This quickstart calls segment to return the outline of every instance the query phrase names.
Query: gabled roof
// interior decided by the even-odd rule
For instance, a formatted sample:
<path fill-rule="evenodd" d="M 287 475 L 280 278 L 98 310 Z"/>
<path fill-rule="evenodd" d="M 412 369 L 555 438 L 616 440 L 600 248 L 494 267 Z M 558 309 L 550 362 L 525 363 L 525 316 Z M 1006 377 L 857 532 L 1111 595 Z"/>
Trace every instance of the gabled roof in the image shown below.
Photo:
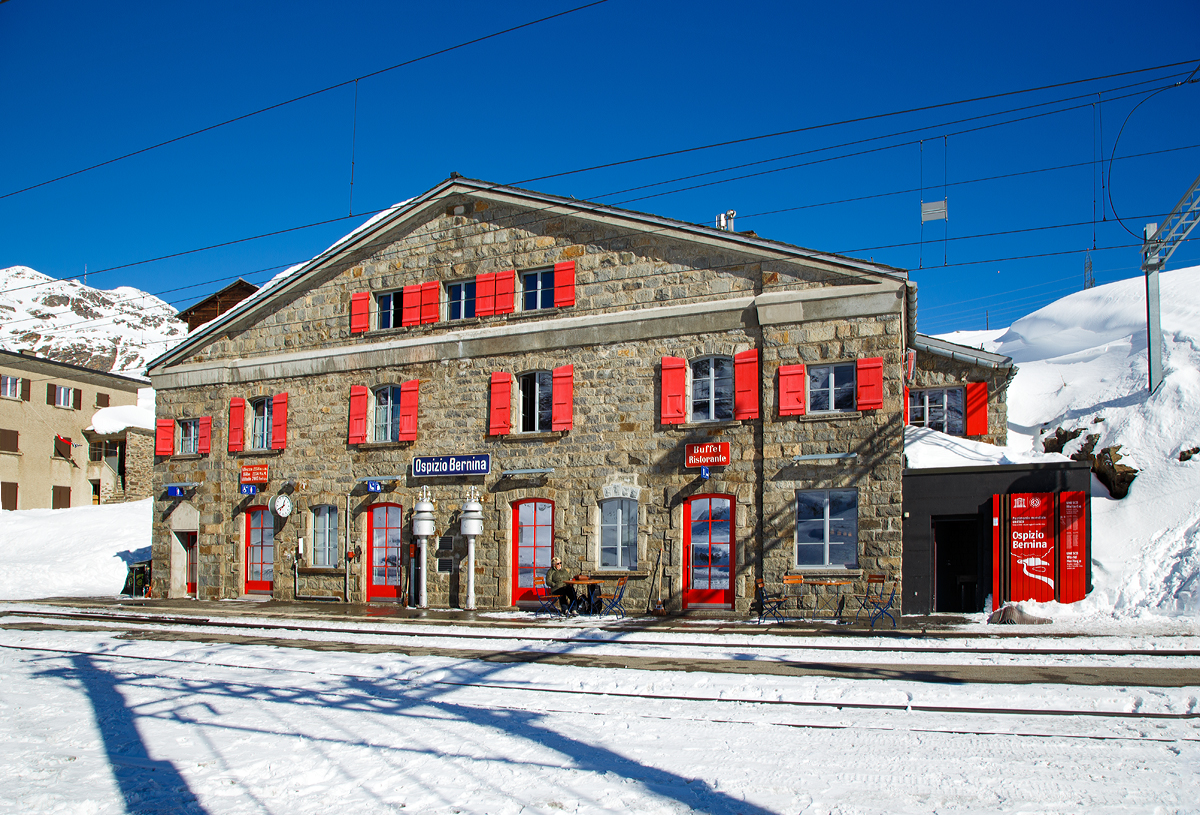
<path fill-rule="evenodd" d="M 256 292 L 260 287 L 239 277 L 233 282 L 216 292 L 209 295 L 176 315 L 178 319 L 183 320 L 189 324 L 189 330 L 193 330 L 208 320 L 203 320 L 205 310 L 211 309 L 214 313 L 210 320 L 226 312 L 235 305 Z"/>
<path fill-rule="evenodd" d="M 306 280 L 328 265 L 365 246 L 379 236 L 405 222 L 419 218 L 429 211 L 437 208 L 445 197 L 460 194 L 512 204 L 538 207 L 546 213 L 620 224 L 688 241 L 710 243 L 758 255 L 764 259 L 814 261 L 853 277 L 869 277 L 907 281 L 907 272 L 901 269 L 761 238 L 753 233 L 731 232 L 630 210 L 456 176 L 446 180 L 421 195 L 398 204 L 376 215 L 309 261 L 290 268 L 224 314 L 194 331 L 186 340 L 150 362 L 148 370 L 180 360 L 231 324 L 269 306 L 272 301 L 302 287 Z"/>
<path fill-rule="evenodd" d="M 13 369 L 43 375 L 52 378 L 67 379 L 90 384 L 96 386 L 132 392 L 149 386 L 146 381 L 83 366 L 59 361 L 29 353 L 12 352 L 0 349 L 0 364 Z"/>
<path fill-rule="evenodd" d="M 916 349 L 955 360 L 968 362 L 986 367 L 1001 369 L 1013 367 L 1013 361 L 1011 357 L 984 351 L 980 349 L 951 342 L 931 336 L 918 333 L 912 347 Z"/>

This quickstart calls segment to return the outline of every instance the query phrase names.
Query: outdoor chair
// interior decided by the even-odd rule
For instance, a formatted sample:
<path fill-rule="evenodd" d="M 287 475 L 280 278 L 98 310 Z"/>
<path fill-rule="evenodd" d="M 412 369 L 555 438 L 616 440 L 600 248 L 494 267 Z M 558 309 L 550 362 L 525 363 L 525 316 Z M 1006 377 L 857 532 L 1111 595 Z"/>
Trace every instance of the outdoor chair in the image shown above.
<path fill-rule="evenodd" d="M 534 576 L 534 591 L 539 607 L 534 614 L 547 613 L 556 616 L 561 616 L 562 612 L 558 596 L 548 591 L 546 587 L 544 577 L 540 576 Z"/>
<path fill-rule="evenodd" d="M 780 623 L 785 622 L 780 610 L 788 598 L 784 595 L 768 597 L 765 590 L 765 580 L 760 577 L 755 579 L 755 592 L 758 603 L 759 619 L 760 624 L 765 617 L 771 617 Z"/>
<path fill-rule="evenodd" d="M 601 614 L 606 615 L 610 613 L 614 613 L 620 617 L 625 617 L 626 613 L 623 603 L 623 599 L 628 579 L 627 577 L 620 577 L 616 583 L 612 594 L 600 594 L 599 598 L 603 606 Z"/>
<path fill-rule="evenodd" d="M 860 599 L 860 606 L 856 614 L 856 622 L 860 614 L 865 611 L 868 615 L 871 628 L 885 615 L 893 622 L 893 628 L 896 628 L 896 618 L 891 612 L 894 605 L 896 585 L 893 580 L 890 594 L 885 599 L 884 595 L 885 585 L 888 581 L 885 575 L 879 574 L 872 574 L 867 576 L 867 591 Z"/>

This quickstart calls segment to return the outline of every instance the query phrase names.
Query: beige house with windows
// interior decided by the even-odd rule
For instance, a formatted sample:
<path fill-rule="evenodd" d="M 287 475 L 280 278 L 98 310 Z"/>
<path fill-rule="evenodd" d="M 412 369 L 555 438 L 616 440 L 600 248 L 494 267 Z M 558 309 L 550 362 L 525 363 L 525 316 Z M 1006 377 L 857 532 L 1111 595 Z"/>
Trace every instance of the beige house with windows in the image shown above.
<path fill-rule="evenodd" d="M 8 510 L 71 507 L 124 499 L 128 440 L 125 433 L 106 438 L 89 439 L 86 431 L 97 408 L 137 404 L 137 390 L 147 384 L 135 379 L 21 353 L 0 351 L 0 509 Z M 143 453 L 149 461 L 148 442 Z"/>

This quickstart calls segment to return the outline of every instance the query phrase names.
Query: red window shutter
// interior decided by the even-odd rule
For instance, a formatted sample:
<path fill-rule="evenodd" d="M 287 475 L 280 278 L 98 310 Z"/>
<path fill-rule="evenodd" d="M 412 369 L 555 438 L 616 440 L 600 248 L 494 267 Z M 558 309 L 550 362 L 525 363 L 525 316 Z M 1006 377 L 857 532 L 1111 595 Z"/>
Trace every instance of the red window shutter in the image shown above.
<path fill-rule="evenodd" d="M 910 424 L 910 404 L 909 389 L 907 385 L 904 388 L 904 402 L 903 411 L 904 423 L 906 426 Z"/>
<path fill-rule="evenodd" d="M 986 382 L 967 382 L 965 386 L 965 421 L 964 434 L 968 436 L 986 435 L 988 431 L 988 388 Z"/>
<path fill-rule="evenodd" d="M 750 349 L 734 355 L 734 420 L 759 419 L 759 357 L 757 349 Z"/>
<path fill-rule="evenodd" d="M 437 323 L 439 319 L 440 291 L 440 283 L 436 281 L 430 281 L 421 285 L 421 324 Z"/>
<path fill-rule="evenodd" d="M 168 419 L 160 419 L 156 421 L 155 446 L 155 455 L 160 456 L 170 456 L 174 454 L 175 421 Z"/>
<path fill-rule="evenodd" d="M 81 410 L 82 404 L 82 391 L 78 388 L 73 388 L 73 410 Z"/>
<path fill-rule="evenodd" d="M 515 298 L 515 270 L 510 270 L 497 273 L 496 277 L 495 300 L 495 314 L 504 314 L 513 313 Z"/>
<path fill-rule="evenodd" d="M 510 432 L 512 376 L 505 372 L 494 372 L 491 377 L 490 396 L 489 435 L 505 435 Z"/>
<path fill-rule="evenodd" d="M 245 400 L 239 397 L 230 399 L 228 438 L 228 452 L 241 452 L 244 448 L 244 436 L 245 422 L 244 418 Z"/>
<path fill-rule="evenodd" d="M 350 311 L 350 330 L 351 334 L 367 332 L 369 328 L 369 307 L 370 297 L 369 293 L 352 293 Z"/>
<path fill-rule="evenodd" d="M 857 392 L 856 405 L 858 410 L 874 410 L 882 408 L 883 384 L 882 358 L 864 358 L 857 360 L 856 382 Z"/>
<path fill-rule="evenodd" d="M 366 443 L 368 399 L 368 388 L 364 386 L 352 386 L 350 390 L 348 444 L 361 444 Z"/>
<path fill-rule="evenodd" d="M 211 442 L 212 420 L 212 416 L 205 416 L 199 418 L 198 427 L 198 452 L 205 455 L 209 454 L 211 450 Z"/>
<path fill-rule="evenodd" d="M 287 432 L 288 416 L 288 393 L 281 393 L 274 396 L 272 402 L 272 426 L 271 449 L 285 449 Z"/>
<path fill-rule="evenodd" d="M 417 433 L 418 406 L 419 398 L 419 380 L 410 380 L 401 384 L 400 405 L 400 420 L 398 440 L 403 441 L 412 441 L 416 439 Z"/>
<path fill-rule="evenodd" d="M 496 273 L 492 272 L 478 275 L 476 279 L 476 308 L 475 312 L 477 317 L 490 316 L 495 314 Z"/>
<path fill-rule="evenodd" d="M 681 358 L 663 357 L 661 365 L 662 369 L 661 419 L 662 425 L 683 424 L 686 417 L 686 397 L 687 361 Z"/>
<path fill-rule="evenodd" d="M 412 326 L 420 324 L 422 314 L 421 310 L 422 300 L 421 285 L 410 285 L 404 287 L 402 291 L 402 326 Z"/>
<path fill-rule="evenodd" d="M 551 430 L 556 431 L 566 431 L 572 429 L 573 421 L 573 364 L 557 368 L 552 371 L 552 421 Z"/>
<path fill-rule="evenodd" d="M 804 364 L 781 366 L 778 371 L 779 375 L 779 416 L 806 415 L 806 368 Z"/>
<path fill-rule="evenodd" d="M 559 307 L 575 306 L 575 261 L 555 263 L 554 270 L 554 306 Z"/>

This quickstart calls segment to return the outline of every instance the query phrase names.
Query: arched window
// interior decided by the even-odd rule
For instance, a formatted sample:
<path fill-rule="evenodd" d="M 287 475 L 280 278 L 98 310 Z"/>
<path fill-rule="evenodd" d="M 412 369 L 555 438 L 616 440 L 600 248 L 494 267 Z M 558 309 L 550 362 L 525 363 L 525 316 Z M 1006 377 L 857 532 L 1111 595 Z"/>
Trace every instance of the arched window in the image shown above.
<path fill-rule="evenodd" d="M 615 569 L 637 569 L 638 509 L 637 501 L 627 498 L 608 498 L 600 502 L 601 529 L 600 542 L 600 567 Z"/>
<path fill-rule="evenodd" d="M 692 408 L 690 421 L 697 422 L 733 420 L 734 414 L 734 362 L 732 357 L 724 356 L 709 356 L 691 361 L 692 387 Z"/>
<path fill-rule="evenodd" d="M 319 567 L 333 567 L 337 565 L 338 555 L 338 514 L 337 507 L 332 505 L 319 505 L 313 508 L 313 531 L 311 555 L 312 565 Z"/>

